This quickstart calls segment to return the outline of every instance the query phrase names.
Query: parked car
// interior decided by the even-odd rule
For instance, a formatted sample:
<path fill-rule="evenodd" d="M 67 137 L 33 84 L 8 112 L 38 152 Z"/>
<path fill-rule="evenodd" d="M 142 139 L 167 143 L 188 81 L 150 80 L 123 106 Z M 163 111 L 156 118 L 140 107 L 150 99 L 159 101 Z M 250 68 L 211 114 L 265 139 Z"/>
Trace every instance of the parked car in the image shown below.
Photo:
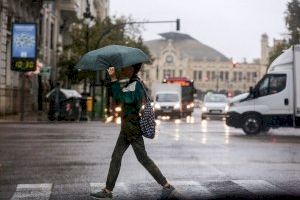
<path fill-rule="evenodd" d="M 209 117 L 215 116 L 216 117 L 225 117 L 226 113 L 228 110 L 228 100 L 225 94 L 212 94 L 210 93 L 205 95 L 204 100 L 202 106 L 202 110 L 201 119 L 203 120 Z"/>

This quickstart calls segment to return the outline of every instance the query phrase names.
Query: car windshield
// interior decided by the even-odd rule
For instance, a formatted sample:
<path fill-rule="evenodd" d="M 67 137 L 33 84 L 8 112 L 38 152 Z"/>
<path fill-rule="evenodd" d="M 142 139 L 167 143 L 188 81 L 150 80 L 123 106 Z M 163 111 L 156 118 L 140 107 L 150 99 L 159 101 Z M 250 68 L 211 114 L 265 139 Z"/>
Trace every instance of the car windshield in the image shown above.
<path fill-rule="evenodd" d="M 178 102 L 179 100 L 178 94 L 174 94 L 168 93 L 170 94 L 157 94 L 156 97 L 156 101 L 159 102 Z"/>
<path fill-rule="evenodd" d="M 227 103 L 227 99 L 225 95 L 207 95 L 209 96 L 205 96 L 204 102 L 208 102 L 221 103 Z"/>

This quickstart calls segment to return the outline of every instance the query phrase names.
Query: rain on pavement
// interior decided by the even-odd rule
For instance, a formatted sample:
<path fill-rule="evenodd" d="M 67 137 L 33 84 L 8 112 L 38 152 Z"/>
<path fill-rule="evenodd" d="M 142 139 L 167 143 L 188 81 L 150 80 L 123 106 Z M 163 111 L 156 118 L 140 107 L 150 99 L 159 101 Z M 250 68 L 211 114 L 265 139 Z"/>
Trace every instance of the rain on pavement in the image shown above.
<path fill-rule="evenodd" d="M 153 140 L 145 139 L 147 150 L 150 156 L 160 168 L 170 182 L 175 185 L 180 194 L 177 198 L 182 199 L 251 198 L 277 197 L 296 198 L 300 196 L 300 136 L 300 130 L 288 129 L 273 129 L 267 134 L 256 136 L 246 136 L 241 130 L 227 127 L 223 120 L 200 120 L 200 109 L 195 109 L 193 116 L 185 119 L 167 120 L 158 119 L 159 135 Z M 85 123 L 76 122 L 74 123 L 47 123 L 17 124 L 13 123 L 1 124 L 0 135 L 0 199 L 23 199 L 27 197 L 31 199 L 91 199 L 88 194 L 104 186 L 111 156 L 121 126 L 114 123 L 89 122 Z M 121 170 L 114 193 L 114 199 L 155 199 L 159 197 L 161 188 L 148 173 L 138 162 L 131 148 L 129 148 L 123 157 Z"/>

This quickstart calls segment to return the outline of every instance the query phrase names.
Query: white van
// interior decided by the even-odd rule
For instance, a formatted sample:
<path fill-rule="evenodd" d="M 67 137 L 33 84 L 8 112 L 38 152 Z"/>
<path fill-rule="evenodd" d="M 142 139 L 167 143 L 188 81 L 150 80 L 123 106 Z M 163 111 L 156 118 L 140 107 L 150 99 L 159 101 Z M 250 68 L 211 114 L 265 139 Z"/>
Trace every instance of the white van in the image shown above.
<path fill-rule="evenodd" d="M 156 117 L 159 116 L 167 116 L 180 118 L 182 114 L 182 105 L 181 90 L 181 86 L 174 84 L 155 84 L 154 89 L 153 95 L 154 103 L 154 109 Z"/>
<path fill-rule="evenodd" d="M 233 127 L 242 128 L 245 133 L 249 135 L 254 135 L 259 133 L 268 131 L 270 128 L 283 127 L 300 127 L 300 49 L 300 45 L 295 45 L 283 53 L 277 58 L 273 62 L 269 68 L 267 73 L 257 84 L 254 88 L 250 87 L 249 93 L 239 95 L 231 99 L 226 118 L 226 124 Z"/>

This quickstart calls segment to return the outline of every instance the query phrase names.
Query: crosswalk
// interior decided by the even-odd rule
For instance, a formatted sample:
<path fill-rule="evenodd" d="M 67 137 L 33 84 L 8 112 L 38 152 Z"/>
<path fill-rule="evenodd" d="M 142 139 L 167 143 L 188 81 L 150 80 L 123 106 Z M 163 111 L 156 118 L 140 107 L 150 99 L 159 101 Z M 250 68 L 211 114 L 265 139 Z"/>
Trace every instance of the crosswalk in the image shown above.
<path fill-rule="evenodd" d="M 292 190 L 290 190 L 277 184 L 273 184 L 265 180 L 218 180 L 206 181 L 184 180 L 174 180 L 170 181 L 178 191 L 173 194 L 173 199 L 203 199 L 230 198 L 232 197 L 240 199 L 253 199 L 265 197 L 279 197 L 277 196 L 292 198 L 300 197 L 300 192 L 297 194 L 293 191 L 300 191 L 300 186 L 294 185 Z M 82 189 L 80 184 L 76 183 L 76 188 L 71 184 L 55 184 L 51 183 L 31 184 L 18 184 L 15 189 L 7 199 L 16 200 L 39 200 L 72 199 L 94 199 L 89 196 L 90 192 L 94 192 L 98 191 L 106 185 L 104 183 L 94 182 L 89 183 L 82 183 Z M 158 199 L 160 194 L 160 186 L 154 182 L 148 183 L 133 183 L 117 182 L 114 192 L 114 199 Z M 1 193 L 6 191 L 0 191 L 0 199 L 6 199 L 1 197 Z M 72 189 L 73 186 L 76 189 Z"/>

